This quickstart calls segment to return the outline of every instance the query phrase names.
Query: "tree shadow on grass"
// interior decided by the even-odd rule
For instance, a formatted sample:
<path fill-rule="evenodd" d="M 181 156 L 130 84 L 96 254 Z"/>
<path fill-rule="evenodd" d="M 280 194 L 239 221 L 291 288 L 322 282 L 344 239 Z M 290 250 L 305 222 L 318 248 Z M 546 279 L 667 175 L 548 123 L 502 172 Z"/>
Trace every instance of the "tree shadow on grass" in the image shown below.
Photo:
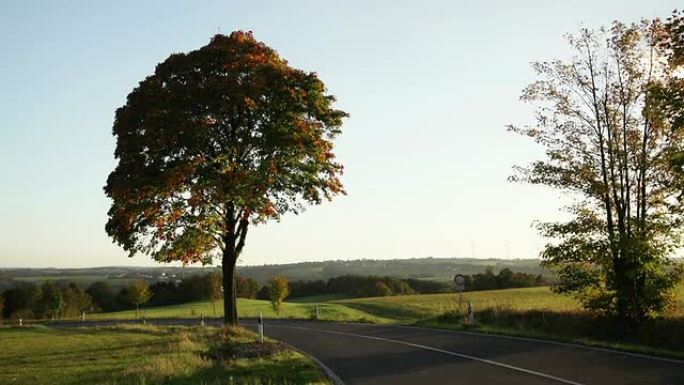
<path fill-rule="evenodd" d="M 342 305 L 361 311 L 362 311 L 374 316 L 388 319 L 392 319 L 404 323 L 411 322 L 425 318 L 425 314 L 415 309 L 396 307 L 371 303 L 360 303 L 346 302 Z"/>

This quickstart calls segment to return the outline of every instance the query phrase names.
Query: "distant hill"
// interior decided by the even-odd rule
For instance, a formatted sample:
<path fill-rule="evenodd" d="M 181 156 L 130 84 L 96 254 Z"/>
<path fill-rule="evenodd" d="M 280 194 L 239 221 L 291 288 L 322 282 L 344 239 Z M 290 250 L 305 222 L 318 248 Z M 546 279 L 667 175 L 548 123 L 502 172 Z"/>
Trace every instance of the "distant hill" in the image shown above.
<path fill-rule="evenodd" d="M 254 266 L 238 266 L 238 275 L 255 279 L 260 282 L 265 282 L 270 274 L 277 274 L 284 275 L 293 280 L 309 280 L 326 279 L 347 274 L 364 275 L 396 276 L 406 278 L 418 278 L 440 280 L 451 280 L 455 274 L 467 274 L 481 273 L 488 267 L 492 267 L 495 273 L 504 268 L 509 268 L 513 271 L 538 274 L 550 278 L 554 275 L 548 270 L 541 267 L 539 259 L 487 259 L 465 258 L 429 258 L 421 258 L 382 260 L 365 259 L 357 260 L 342 260 Z"/>
<path fill-rule="evenodd" d="M 261 283 L 265 282 L 271 274 L 285 275 L 292 280 L 326 280 L 333 277 L 350 274 L 363 275 L 395 276 L 406 278 L 419 278 L 437 280 L 451 280 L 455 274 L 469 274 L 480 273 L 490 266 L 496 272 L 504 268 L 519 272 L 539 274 L 549 278 L 553 277 L 551 272 L 541 267 L 538 259 L 486 259 L 464 258 L 429 258 L 422 258 L 382 260 L 363 259 L 359 260 L 341 260 L 253 266 L 238 266 L 238 275 L 255 279 Z M 181 267 L 160 265 L 155 267 L 127 267 L 123 266 L 86 268 L 8 268 L 0 269 L 0 290 L 13 286 L 19 282 L 40 282 L 45 280 L 64 281 L 74 281 L 85 286 L 98 280 L 107 280 L 113 286 L 129 284 L 134 279 L 139 277 L 151 282 L 163 280 L 178 280 L 188 275 L 204 274 L 218 269 L 214 267 Z"/>

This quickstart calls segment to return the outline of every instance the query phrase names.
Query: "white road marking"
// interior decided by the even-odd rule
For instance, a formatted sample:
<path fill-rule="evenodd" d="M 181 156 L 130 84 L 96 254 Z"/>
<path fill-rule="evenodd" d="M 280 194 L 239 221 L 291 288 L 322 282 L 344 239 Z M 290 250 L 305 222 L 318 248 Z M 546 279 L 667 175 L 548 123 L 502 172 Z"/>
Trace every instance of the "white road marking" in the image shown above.
<path fill-rule="evenodd" d="M 277 327 L 295 329 L 325 333 L 340 335 L 350 336 L 367 339 L 388 342 L 440 353 L 458 357 L 483 363 L 543 378 L 570 385 L 583 385 L 583 384 L 561 378 L 551 375 L 503 363 L 482 358 L 454 352 L 428 346 L 397 340 L 390 339 L 379 337 L 336 331 L 307 328 L 294 326 L 287 326 L 280 324 L 272 324 L 268 327 Z"/>
<path fill-rule="evenodd" d="M 564 342 L 542 339 L 531 338 L 518 336 L 512 336 L 496 334 L 490 334 L 486 333 L 444 329 L 417 326 L 395 325 L 387 325 L 387 327 L 426 330 L 426 331 L 453 334 L 459 334 L 478 337 L 511 339 L 514 340 L 520 340 L 528 342 L 539 343 L 562 346 L 571 348 L 602 352 L 613 354 L 659 361 L 678 364 L 684 364 L 684 360 L 672 358 L 654 356 L 638 353 L 615 350 L 614 349 L 583 345 L 576 343 Z M 382 325 L 373 325 L 377 327 Z"/>

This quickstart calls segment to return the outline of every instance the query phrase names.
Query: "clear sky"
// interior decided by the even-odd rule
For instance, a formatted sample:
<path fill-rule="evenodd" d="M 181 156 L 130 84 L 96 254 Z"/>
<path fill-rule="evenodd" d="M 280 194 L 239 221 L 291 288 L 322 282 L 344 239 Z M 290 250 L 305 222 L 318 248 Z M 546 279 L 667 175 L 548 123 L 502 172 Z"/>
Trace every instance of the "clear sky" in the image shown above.
<path fill-rule="evenodd" d="M 51 266 L 154 265 L 145 255 L 128 259 L 125 252 L 111 243 L 104 230 L 109 203 L 101 189 L 115 164 L 111 128 L 114 113 L 134 86 L 171 53 L 193 50 L 207 44 L 213 34 L 247 29 L 299 68 L 316 71 L 339 101 L 338 106 L 351 114 L 335 149 L 345 168 L 344 182 L 349 195 L 280 221 L 252 229 L 240 265 L 334 259 L 427 257 L 536 258 L 544 242 L 531 227 L 532 220 L 558 219 L 563 198 L 558 192 L 506 182 L 513 164 L 523 164 L 542 155 L 541 150 L 525 139 L 505 132 L 506 123 L 532 123 L 532 107 L 518 101 L 521 89 L 533 79 L 529 62 L 567 55 L 562 35 L 584 26 L 595 27 L 617 20 L 632 21 L 642 17 L 667 17 L 678 1 L 320 1 L 0 1 L 0 266 Z"/>

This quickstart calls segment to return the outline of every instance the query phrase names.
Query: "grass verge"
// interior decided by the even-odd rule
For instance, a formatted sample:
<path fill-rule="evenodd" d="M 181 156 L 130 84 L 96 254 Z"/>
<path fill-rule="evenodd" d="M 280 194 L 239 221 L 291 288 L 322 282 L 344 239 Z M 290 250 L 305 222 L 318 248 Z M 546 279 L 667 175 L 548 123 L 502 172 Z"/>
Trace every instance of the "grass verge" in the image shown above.
<path fill-rule="evenodd" d="M 257 385 L 264 384 L 330 384 L 327 379 L 309 358 L 275 341 L 268 340 L 263 344 L 258 343 L 255 334 L 244 329 L 224 329 L 193 327 L 161 327 L 138 325 L 123 325 L 114 327 L 55 329 L 43 327 L 0 328 L 0 384 L 101 384 L 105 385 L 194 384 L 214 385 L 233 384 Z"/>
<path fill-rule="evenodd" d="M 628 329 L 618 321 L 610 318 L 598 316 L 585 312 L 560 312 L 545 310 L 519 310 L 500 308 L 498 309 L 489 309 L 475 313 L 476 325 L 464 325 L 464 313 L 456 312 L 449 312 L 432 319 L 418 321 L 413 325 L 427 327 L 531 338 L 578 344 L 588 346 L 684 360 L 684 318 L 657 318 L 643 325 L 638 329 Z"/>

